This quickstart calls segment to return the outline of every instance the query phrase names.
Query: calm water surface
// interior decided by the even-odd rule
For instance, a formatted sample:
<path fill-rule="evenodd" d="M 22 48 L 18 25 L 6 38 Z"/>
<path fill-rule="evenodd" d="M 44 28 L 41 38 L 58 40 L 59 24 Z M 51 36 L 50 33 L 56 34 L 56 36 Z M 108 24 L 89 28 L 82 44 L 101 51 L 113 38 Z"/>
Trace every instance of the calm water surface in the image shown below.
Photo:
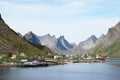
<path fill-rule="evenodd" d="M 74 64 L 70 63 L 72 64 L 61 65 L 46 67 L 30 68 L 20 68 L 16 67 L 6 68 L 0 68 L 0 80 L 120 80 L 120 61 L 116 60 L 112 61 L 111 61 L 104 63 L 76 63 Z"/>

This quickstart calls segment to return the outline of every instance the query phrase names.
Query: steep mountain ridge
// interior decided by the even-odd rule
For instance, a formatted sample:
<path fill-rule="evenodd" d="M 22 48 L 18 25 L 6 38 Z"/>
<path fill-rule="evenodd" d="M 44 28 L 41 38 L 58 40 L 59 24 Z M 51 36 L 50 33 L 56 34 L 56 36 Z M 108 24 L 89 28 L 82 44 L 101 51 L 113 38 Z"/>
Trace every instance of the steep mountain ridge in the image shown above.
<path fill-rule="evenodd" d="M 33 33 L 32 32 L 31 30 L 29 33 L 25 34 L 25 36 L 23 38 L 29 42 L 34 44 L 35 45 L 40 45 L 40 41 L 38 36 Z"/>
<path fill-rule="evenodd" d="M 120 55 L 120 52 L 118 48 L 120 47 L 118 46 L 120 43 L 120 22 L 118 22 L 114 27 L 110 28 L 109 27 L 108 33 L 104 36 L 102 40 L 100 40 L 96 46 L 92 49 L 91 48 L 90 53 L 95 53 L 107 55 L 109 54 L 110 55 L 117 55 L 115 54 L 119 55 L 118 54 Z"/>
<path fill-rule="evenodd" d="M 43 36 L 39 36 L 39 37 L 35 34 L 32 32 L 32 35 L 30 33 L 26 33 L 24 37 L 30 36 L 35 35 L 38 37 L 34 37 L 26 38 L 27 41 L 30 42 L 30 40 L 34 40 L 31 38 L 36 38 L 35 41 L 36 39 L 40 41 L 37 41 L 41 43 L 40 44 L 45 46 L 51 49 L 53 52 L 63 54 L 82 54 L 87 53 L 87 51 L 91 48 L 95 46 L 99 39 L 94 35 L 91 36 L 86 40 L 80 43 L 78 46 L 75 44 L 74 43 L 72 44 L 67 41 L 64 36 L 59 36 L 61 37 L 57 38 L 54 36 L 49 35 L 51 34 L 47 34 Z M 34 41 L 31 43 L 35 44 Z"/>
<path fill-rule="evenodd" d="M 40 42 L 40 44 L 46 46 L 52 50 L 53 51 L 57 53 L 64 54 L 64 51 L 68 50 L 74 47 L 75 44 L 71 44 L 63 37 L 65 36 L 59 36 L 61 37 L 57 38 L 54 36 L 49 35 L 51 34 L 47 34 L 43 36 L 39 36 L 39 38 L 37 35 L 33 33 L 32 34 L 28 33 L 26 33 L 24 37 L 27 41 L 33 44 L 36 44 L 36 42 L 37 41 L 33 42 L 35 41 L 31 38 L 35 38 L 33 39 L 38 40 L 37 42 Z M 31 36 L 35 35 L 38 37 L 33 37 Z M 31 40 L 32 40 L 32 41 L 31 42 Z M 37 44 L 38 44 L 39 43 L 37 43 Z"/>
<path fill-rule="evenodd" d="M 66 50 L 73 48 L 74 46 L 69 43 L 64 37 L 65 36 L 60 36 L 57 40 L 57 46 L 59 49 Z"/>

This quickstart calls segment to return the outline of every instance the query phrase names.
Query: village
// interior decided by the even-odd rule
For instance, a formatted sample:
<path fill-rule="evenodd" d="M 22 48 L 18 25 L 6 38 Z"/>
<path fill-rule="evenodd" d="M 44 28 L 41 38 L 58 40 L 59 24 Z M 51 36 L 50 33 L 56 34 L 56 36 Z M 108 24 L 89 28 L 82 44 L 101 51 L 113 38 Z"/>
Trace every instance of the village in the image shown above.
<path fill-rule="evenodd" d="M 2 56 L 0 56 L 0 66 L 6 66 L 10 67 L 8 66 L 13 67 L 13 66 L 26 67 L 40 67 L 44 66 L 57 65 L 71 63 L 88 63 L 101 62 L 105 62 L 105 57 L 101 55 L 99 55 L 97 54 L 94 58 L 92 55 L 88 54 L 72 55 L 55 55 L 51 57 L 53 58 L 49 58 L 45 56 L 41 56 L 37 54 L 33 54 L 35 55 L 30 59 L 28 59 L 26 54 L 22 52 L 22 53 L 17 52 L 19 51 L 14 51 L 14 54 L 13 52 L 10 58 L 11 58 L 11 61 L 7 62 L 3 61 L 4 57 Z M 18 59 L 18 56 L 22 58 Z M 15 61 L 16 60 L 18 61 Z"/>

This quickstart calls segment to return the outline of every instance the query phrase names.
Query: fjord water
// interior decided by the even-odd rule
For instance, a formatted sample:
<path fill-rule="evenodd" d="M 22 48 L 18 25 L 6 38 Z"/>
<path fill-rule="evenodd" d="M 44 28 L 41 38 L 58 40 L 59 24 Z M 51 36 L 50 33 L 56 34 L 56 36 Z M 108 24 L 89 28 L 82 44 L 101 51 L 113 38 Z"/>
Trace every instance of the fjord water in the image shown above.
<path fill-rule="evenodd" d="M 9 68 L 11 67 L 4 68 L 0 68 L 0 80 L 120 80 L 120 60 L 113 60 L 108 62 L 102 63 L 72 63 L 64 65 L 51 66 L 47 67 L 28 68 L 13 67 Z"/>

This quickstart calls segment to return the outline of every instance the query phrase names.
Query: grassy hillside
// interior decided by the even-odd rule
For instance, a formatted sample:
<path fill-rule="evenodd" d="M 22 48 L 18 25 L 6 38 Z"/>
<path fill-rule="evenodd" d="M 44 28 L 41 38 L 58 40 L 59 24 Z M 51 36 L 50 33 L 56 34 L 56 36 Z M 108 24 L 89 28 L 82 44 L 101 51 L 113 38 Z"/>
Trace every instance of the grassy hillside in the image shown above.
<path fill-rule="evenodd" d="M 96 52 L 98 54 L 108 55 L 113 56 L 120 56 L 120 40 L 117 41 L 109 46 L 105 48 L 98 49 Z"/>
<path fill-rule="evenodd" d="M 20 38 L 18 34 L 11 29 L 9 27 L 3 20 L 0 15 L 0 53 L 1 55 L 5 54 L 3 55 L 7 54 L 11 54 L 15 51 L 17 51 L 21 53 L 21 52 L 25 53 L 28 57 L 30 57 L 37 53 L 37 54 L 42 55 L 47 55 L 48 53 L 52 53 L 51 52 L 47 47 L 43 47 L 41 46 L 38 48 L 32 45 L 27 42 L 25 42 L 21 37 Z"/>

